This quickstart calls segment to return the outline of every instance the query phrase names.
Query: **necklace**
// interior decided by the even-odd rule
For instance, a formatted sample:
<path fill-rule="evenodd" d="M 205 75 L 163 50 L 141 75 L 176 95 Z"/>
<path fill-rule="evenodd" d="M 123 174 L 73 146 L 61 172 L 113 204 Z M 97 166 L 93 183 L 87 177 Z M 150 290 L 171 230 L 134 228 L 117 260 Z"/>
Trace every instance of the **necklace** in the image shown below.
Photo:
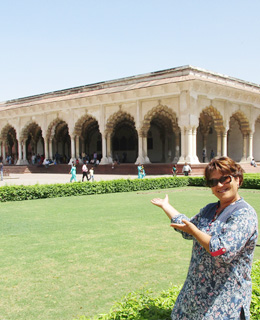
<path fill-rule="evenodd" d="M 214 215 L 209 225 L 210 225 L 216 220 L 223 210 L 223 209 L 219 211 L 220 207 L 220 205 L 221 204 L 217 203 L 216 210 Z"/>

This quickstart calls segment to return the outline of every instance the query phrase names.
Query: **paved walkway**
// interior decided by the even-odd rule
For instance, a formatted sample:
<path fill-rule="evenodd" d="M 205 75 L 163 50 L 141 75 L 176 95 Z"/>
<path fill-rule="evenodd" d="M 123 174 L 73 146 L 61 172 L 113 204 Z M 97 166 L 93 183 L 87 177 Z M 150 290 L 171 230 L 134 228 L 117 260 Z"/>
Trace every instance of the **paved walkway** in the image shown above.
<path fill-rule="evenodd" d="M 48 174 L 44 173 L 40 174 L 26 173 L 21 174 L 11 174 L 8 176 L 4 176 L 4 180 L 0 182 L 0 186 L 11 185 L 24 185 L 45 184 L 66 183 L 70 182 L 71 174 Z M 136 179 L 138 175 L 101 175 L 95 174 L 95 181 L 119 179 Z M 77 180 L 81 182 L 82 174 L 77 174 Z M 153 176 L 146 176 L 146 178 L 155 178 L 160 176 L 151 175 Z M 164 177 L 169 177 L 172 175 L 164 175 Z"/>

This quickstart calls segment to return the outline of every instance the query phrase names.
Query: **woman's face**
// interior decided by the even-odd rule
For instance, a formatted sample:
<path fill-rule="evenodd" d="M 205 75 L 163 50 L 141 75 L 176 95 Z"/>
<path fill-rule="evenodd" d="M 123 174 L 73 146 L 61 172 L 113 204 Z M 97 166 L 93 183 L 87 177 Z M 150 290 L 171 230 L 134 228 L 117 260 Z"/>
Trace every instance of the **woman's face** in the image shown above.
<path fill-rule="evenodd" d="M 239 199 L 241 197 L 238 195 L 239 181 L 239 177 L 233 177 L 232 175 L 232 179 L 228 178 L 225 182 L 218 182 L 216 186 L 211 187 L 212 191 L 213 194 L 219 199 L 221 204 L 226 204 L 228 205 L 233 202 Z M 219 179 L 223 176 L 229 176 L 226 174 L 222 175 L 222 173 L 218 171 L 214 171 L 211 176 L 210 179 Z"/>

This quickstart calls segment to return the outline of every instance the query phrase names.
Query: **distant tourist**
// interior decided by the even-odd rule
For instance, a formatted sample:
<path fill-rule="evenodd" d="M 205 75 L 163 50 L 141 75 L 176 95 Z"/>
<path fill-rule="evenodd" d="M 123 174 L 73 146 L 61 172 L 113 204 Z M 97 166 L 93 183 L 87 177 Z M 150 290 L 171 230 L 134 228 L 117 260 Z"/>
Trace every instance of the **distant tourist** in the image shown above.
<path fill-rule="evenodd" d="M 172 175 L 175 176 L 177 175 L 177 169 L 175 163 L 172 168 Z"/>
<path fill-rule="evenodd" d="M 140 164 L 139 163 L 137 168 L 138 170 L 138 179 L 140 179 L 144 178 L 146 174 L 145 175 L 145 171 L 143 165 Z"/>
<path fill-rule="evenodd" d="M 89 171 L 90 175 L 90 179 L 93 183 L 94 179 L 94 169 L 92 166 L 90 170 Z"/>
<path fill-rule="evenodd" d="M 257 167 L 257 165 L 253 157 L 250 164 L 251 164 L 251 166 Z"/>
<path fill-rule="evenodd" d="M 202 162 L 205 163 L 206 156 L 206 152 L 204 148 L 202 152 Z"/>
<path fill-rule="evenodd" d="M 186 161 L 183 167 L 182 171 L 186 177 L 187 176 L 188 176 L 191 171 L 192 173 L 192 170 L 190 166 Z"/>
<path fill-rule="evenodd" d="M 76 166 L 74 163 L 73 166 L 72 166 L 70 171 L 71 177 L 70 181 L 71 183 L 74 179 L 75 182 L 77 182 L 76 173 Z"/>
<path fill-rule="evenodd" d="M 82 177 L 82 181 L 83 183 L 85 176 L 88 182 L 90 179 L 88 175 L 88 168 L 85 162 L 82 167 L 82 175 L 83 173 Z"/>

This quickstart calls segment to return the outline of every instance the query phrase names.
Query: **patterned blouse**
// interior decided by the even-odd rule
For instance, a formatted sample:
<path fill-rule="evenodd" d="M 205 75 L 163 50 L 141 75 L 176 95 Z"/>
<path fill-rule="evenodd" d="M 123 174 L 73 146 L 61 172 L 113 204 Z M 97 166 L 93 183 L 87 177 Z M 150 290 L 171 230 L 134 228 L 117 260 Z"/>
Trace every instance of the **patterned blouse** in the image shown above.
<path fill-rule="evenodd" d="M 184 238 L 193 240 L 193 246 L 191 259 L 187 277 L 182 289 L 177 299 L 171 315 L 172 319 L 193 320 L 236 320 L 240 319 L 240 314 L 244 311 L 245 319 L 250 320 L 250 306 L 252 290 L 251 277 L 251 271 L 253 256 L 253 252 L 256 244 L 258 232 L 258 224 L 256 212 L 250 205 L 241 198 L 224 209 L 214 221 L 215 212 L 220 203 L 212 203 L 201 209 L 197 215 L 190 219 L 181 213 L 172 219 L 172 223 L 177 223 L 181 224 L 183 219 L 189 220 L 201 230 L 211 236 L 209 253 L 190 235 L 176 229 L 176 231 L 181 232 Z"/>

